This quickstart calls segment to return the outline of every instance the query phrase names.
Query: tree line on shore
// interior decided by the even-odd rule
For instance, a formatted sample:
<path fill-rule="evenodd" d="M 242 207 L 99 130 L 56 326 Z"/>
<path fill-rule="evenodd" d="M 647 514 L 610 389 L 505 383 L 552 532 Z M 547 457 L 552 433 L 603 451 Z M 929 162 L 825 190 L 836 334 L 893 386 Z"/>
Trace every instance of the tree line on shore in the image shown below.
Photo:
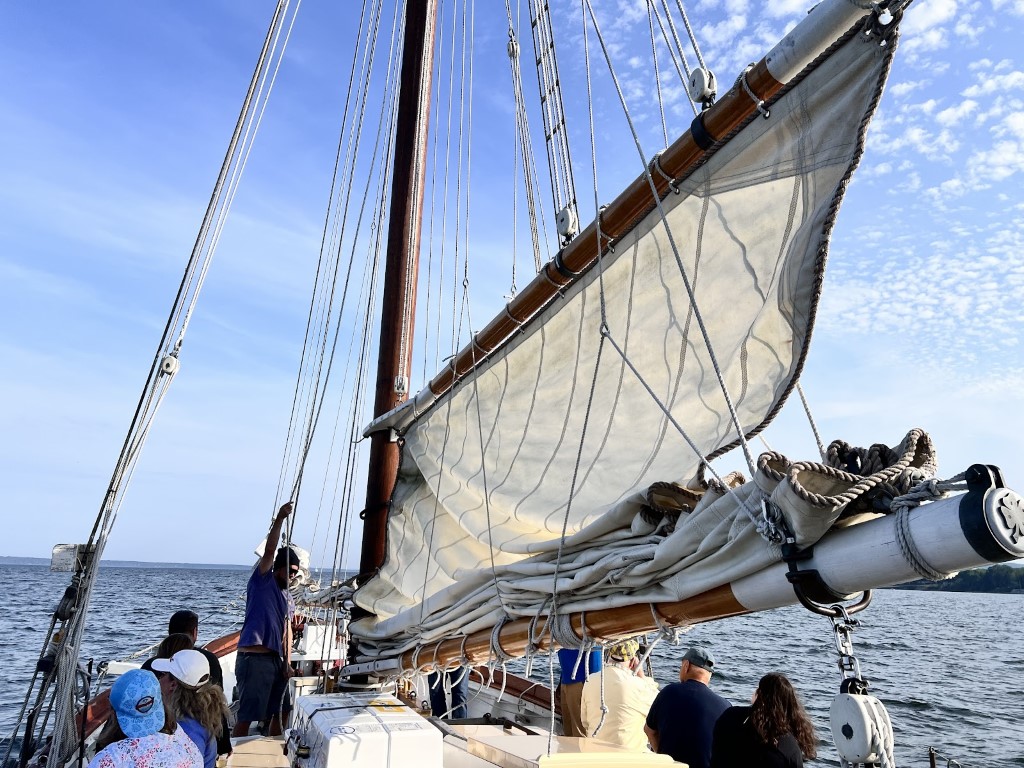
<path fill-rule="evenodd" d="M 964 592 L 999 593 L 1024 593 L 1024 567 L 1017 567 L 1006 565 L 993 565 L 988 567 L 976 568 L 961 572 L 953 578 L 941 581 L 933 581 L 921 580 L 901 585 L 900 589 Z"/>

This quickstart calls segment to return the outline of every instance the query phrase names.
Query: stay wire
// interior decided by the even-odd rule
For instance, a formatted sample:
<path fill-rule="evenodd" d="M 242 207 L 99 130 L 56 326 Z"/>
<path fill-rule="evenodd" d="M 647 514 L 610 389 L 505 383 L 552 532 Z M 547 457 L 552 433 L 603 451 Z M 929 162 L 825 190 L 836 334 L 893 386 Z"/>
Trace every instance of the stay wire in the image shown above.
<path fill-rule="evenodd" d="M 647 5 L 652 57 L 658 101 L 659 111 L 663 135 L 663 146 L 667 147 L 669 143 L 664 101 L 659 68 L 653 13 L 653 4 L 649 1 Z"/>
<path fill-rule="evenodd" d="M 86 545 L 91 557 L 90 565 L 76 576 L 79 589 L 73 617 L 62 625 L 63 632 L 57 651 L 75 671 L 87 614 L 81 607 L 88 605 L 102 555 L 126 489 L 132 477 L 144 442 L 173 376 L 162 369 L 162 361 L 168 357 L 177 358 L 189 319 L 217 243 L 217 237 L 207 240 L 211 226 L 225 214 L 233 198 L 233 192 L 225 193 L 225 184 L 229 176 L 244 169 L 244 161 L 239 164 L 240 140 L 244 129 L 248 137 L 253 135 L 252 111 L 261 94 L 268 99 L 270 87 L 263 91 L 268 61 L 277 49 L 283 15 L 289 6 L 287 0 L 281 0 L 277 6 L 209 203 L 159 344 L 156 354 L 99 511 L 96 517 Z M 59 721 L 54 730 L 51 753 L 61 755 L 65 740 L 76 744 L 74 729 L 67 725 L 71 702 L 65 697 L 59 702 L 53 699 Z M 74 680 L 66 676 L 58 681 L 55 676 L 41 682 L 37 696 L 41 704 L 53 682 L 58 684 L 53 697 L 59 696 Z M 32 699 L 32 688 L 39 679 L 34 676 L 26 699 Z M 15 727 L 11 742 L 21 726 L 20 722 Z M 9 743 L 6 758 L 11 753 Z"/>

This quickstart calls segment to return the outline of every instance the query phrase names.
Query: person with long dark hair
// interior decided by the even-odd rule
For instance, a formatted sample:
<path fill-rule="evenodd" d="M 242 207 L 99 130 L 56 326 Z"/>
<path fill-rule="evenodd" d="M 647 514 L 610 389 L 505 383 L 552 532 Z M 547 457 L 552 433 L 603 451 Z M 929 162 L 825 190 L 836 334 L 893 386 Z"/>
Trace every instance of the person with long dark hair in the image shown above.
<path fill-rule="evenodd" d="M 760 680 L 751 706 L 734 706 L 724 712 L 715 725 L 712 744 L 711 768 L 802 768 L 804 759 L 813 759 L 816 755 L 817 737 L 813 726 L 793 686 L 785 676 L 779 673 L 769 673 Z"/>

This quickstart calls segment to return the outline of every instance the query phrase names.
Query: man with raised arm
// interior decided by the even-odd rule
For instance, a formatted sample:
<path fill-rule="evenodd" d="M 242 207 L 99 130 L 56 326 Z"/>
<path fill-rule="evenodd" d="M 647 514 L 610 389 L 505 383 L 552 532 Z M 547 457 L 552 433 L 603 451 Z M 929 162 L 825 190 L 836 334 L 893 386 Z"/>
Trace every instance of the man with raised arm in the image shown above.
<path fill-rule="evenodd" d="M 247 736 L 252 721 L 269 720 L 269 735 L 281 734 L 280 712 L 282 699 L 290 672 L 290 633 L 288 585 L 291 577 L 297 575 L 300 565 L 297 553 L 289 547 L 283 547 L 275 553 L 283 525 L 293 508 L 293 502 L 288 502 L 281 507 L 269 532 L 263 554 L 248 582 L 245 616 L 239 639 L 236 668 L 239 703 L 237 721 L 232 733 L 235 737 Z"/>

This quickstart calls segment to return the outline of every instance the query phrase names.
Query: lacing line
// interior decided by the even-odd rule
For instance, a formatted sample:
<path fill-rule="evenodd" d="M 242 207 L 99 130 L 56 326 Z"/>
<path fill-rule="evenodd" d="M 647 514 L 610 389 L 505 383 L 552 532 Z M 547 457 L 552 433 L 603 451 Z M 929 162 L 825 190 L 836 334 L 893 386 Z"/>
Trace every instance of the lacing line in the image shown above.
<path fill-rule="evenodd" d="M 676 180 L 664 170 L 661 164 L 661 160 L 664 150 L 656 153 L 650 163 L 649 168 L 657 172 L 668 184 L 672 192 L 677 195 L 681 194 L 681 190 Z"/>
<path fill-rule="evenodd" d="M 528 638 L 525 653 L 525 675 L 528 679 L 532 673 L 534 657 L 539 649 L 536 643 L 536 626 L 543 613 L 546 617 L 545 626 L 540 636 L 546 631 L 548 622 L 545 609 L 551 598 L 547 598 L 541 606 L 540 610 L 533 616 L 528 627 Z"/>
<path fill-rule="evenodd" d="M 649 606 L 653 620 L 659 632 L 659 636 L 668 640 L 674 645 L 678 645 L 681 641 L 682 636 L 686 631 L 681 627 L 670 625 L 664 622 L 654 603 L 650 603 Z"/>
<path fill-rule="evenodd" d="M 492 629 L 490 641 L 490 651 L 493 656 L 493 660 L 489 661 L 489 669 L 492 681 L 493 679 L 493 666 L 495 662 L 501 664 L 502 676 L 502 683 L 496 703 L 500 702 L 504 694 L 507 681 L 507 673 L 506 666 L 507 662 L 515 658 L 505 652 L 500 643 L 500 633 L 504 625 L 513 619 L 506 613 L 499 622 Z"/>
<path fill-rule="evenodd" d="M 751 98 L 762 117 L 766 119 L 770 118 L 770 111 L 765 106 L 765 102 L 756 95 L 750 87 L 747 78 L 749 72 L 754 68 L 754 64 L 750 64 L 739 77 L 739 81 L 747 95 Z"/>

